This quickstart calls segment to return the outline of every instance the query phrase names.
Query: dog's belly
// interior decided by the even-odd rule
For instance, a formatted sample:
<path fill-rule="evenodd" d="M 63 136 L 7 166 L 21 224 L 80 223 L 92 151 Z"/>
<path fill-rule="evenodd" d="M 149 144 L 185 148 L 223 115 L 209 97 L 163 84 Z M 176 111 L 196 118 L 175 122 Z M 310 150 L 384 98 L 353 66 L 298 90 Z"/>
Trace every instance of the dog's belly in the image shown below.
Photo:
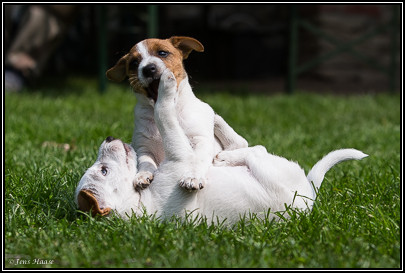
<path fill-rule="evenodd" d="M 252 176 L 249 170 L 246 166 L 238 166 L 234 167 L 211 167 L 207 176 L 208 182 L 205 188 L 198 193 L 197 199 L 198 212 L 208 218 L 215 220 L 217 217 L 222 220 L 226 218 L 228 223 L 232 223 L 237 221 L 244 215 L 251 213 L 256 213 L 262 215 L 267 212 L 270 207 L 272 211 L 279 211 L 284 209 L 284 200 L 292 201 L 293 196 L 290 193 L 273 191 L 266 189 Z"/>

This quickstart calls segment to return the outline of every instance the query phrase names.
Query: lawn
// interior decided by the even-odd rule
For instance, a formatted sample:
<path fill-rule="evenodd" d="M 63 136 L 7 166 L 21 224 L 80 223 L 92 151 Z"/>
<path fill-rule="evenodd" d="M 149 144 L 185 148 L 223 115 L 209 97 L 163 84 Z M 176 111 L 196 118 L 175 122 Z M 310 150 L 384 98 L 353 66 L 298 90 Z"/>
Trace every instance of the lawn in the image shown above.
<path fill-rule="evenodd" d="M 280 222 L 261 221 L 252 216 L 230 228 L 220 225 L 210 225 L 203 221 L 191 221 L 181 222 L 177 219 L 165 222 L 146 216 L 125 221 L 117 218 L 98 219 L 77 211 L 73 199 L 74 190 L 83 173 L 95 160 L 99 145 L 109 135 L 120 138 L 127 142 L 131 141 L 133 126 L 133 109 L 136 99 L 127 86 L 110 85 L 106 93 L 101 96 L 96 90 L 95 82 L 72 77 L 61 83 L 27 92 L 5 95 L 4 140 L 4 261 L 3 267 L 16 269 L 45 267 L 60 268 L 267 268 L 400 268 L 401 264 L 401 186 L 400 182 L 401 120 L 400 96 L 387 94 L 338 96 L 298 92 L 293 95 L 244 94 L 230 90 L 215 92 L 195 89 L 197 96 L 208 103 L 239 133 L 252 145 L 260 144 L 266 146 L 269 151 L 300 163 L 306 172 L 326 153 L 337 148 L 353 147 L 371 155 L 362 161 L 350 161 L 339 164 L 327 173 L 312 212 L 305 214 L 295 211 L 288 211 L 292 219 Z"/>

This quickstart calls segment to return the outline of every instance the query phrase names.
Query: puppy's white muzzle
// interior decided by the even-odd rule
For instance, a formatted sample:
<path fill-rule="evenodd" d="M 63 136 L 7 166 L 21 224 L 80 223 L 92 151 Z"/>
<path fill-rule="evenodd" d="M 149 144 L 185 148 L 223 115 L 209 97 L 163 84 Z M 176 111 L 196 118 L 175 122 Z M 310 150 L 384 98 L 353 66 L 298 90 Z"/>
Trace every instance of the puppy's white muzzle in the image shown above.
<path fill-rule="evenodd" d="M 166 66 L 162 60 L 156 57 L 148 57 L 144 59 L 143 59 L 139 66 L 138 71 L 138 77 L 139 81 L 143 87 L 147 88 L 153 81 L 158 80 L 159 80 L 161 75 L 166 68 Z"/>

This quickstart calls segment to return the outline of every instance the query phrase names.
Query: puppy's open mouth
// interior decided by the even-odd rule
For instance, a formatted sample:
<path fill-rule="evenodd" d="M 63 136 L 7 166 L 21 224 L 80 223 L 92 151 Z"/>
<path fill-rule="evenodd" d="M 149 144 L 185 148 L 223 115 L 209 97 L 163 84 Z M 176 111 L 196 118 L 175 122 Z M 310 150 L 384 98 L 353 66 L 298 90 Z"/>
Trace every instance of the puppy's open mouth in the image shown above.
<path fill-rule="evenodd" d="M 158 91 L 160 80 L 160 78 L 156 79 L 154 79 L 149 85 L 146 89 L 147 89 L 148 97 L 154 100 L 154 102 L 156 102 L 158 97 Z"/>

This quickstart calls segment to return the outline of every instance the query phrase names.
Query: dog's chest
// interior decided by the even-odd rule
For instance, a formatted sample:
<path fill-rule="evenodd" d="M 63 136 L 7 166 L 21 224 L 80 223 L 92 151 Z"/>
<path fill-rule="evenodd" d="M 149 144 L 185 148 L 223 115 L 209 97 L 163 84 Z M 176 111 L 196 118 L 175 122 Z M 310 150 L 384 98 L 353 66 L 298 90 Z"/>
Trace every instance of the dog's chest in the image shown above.
<path fill-rule="evenodd" d="M 178 121 L 184 132 L 189 139 L 191 139 L 196 136 L 204 136 L 213 137 L 213 111 L 209 108 L 205 107 L 204 103 L 198 101 L 201 103 L 196 103 L 192 105 L 188 105 L 184 107 L 177 109 Z"/>

